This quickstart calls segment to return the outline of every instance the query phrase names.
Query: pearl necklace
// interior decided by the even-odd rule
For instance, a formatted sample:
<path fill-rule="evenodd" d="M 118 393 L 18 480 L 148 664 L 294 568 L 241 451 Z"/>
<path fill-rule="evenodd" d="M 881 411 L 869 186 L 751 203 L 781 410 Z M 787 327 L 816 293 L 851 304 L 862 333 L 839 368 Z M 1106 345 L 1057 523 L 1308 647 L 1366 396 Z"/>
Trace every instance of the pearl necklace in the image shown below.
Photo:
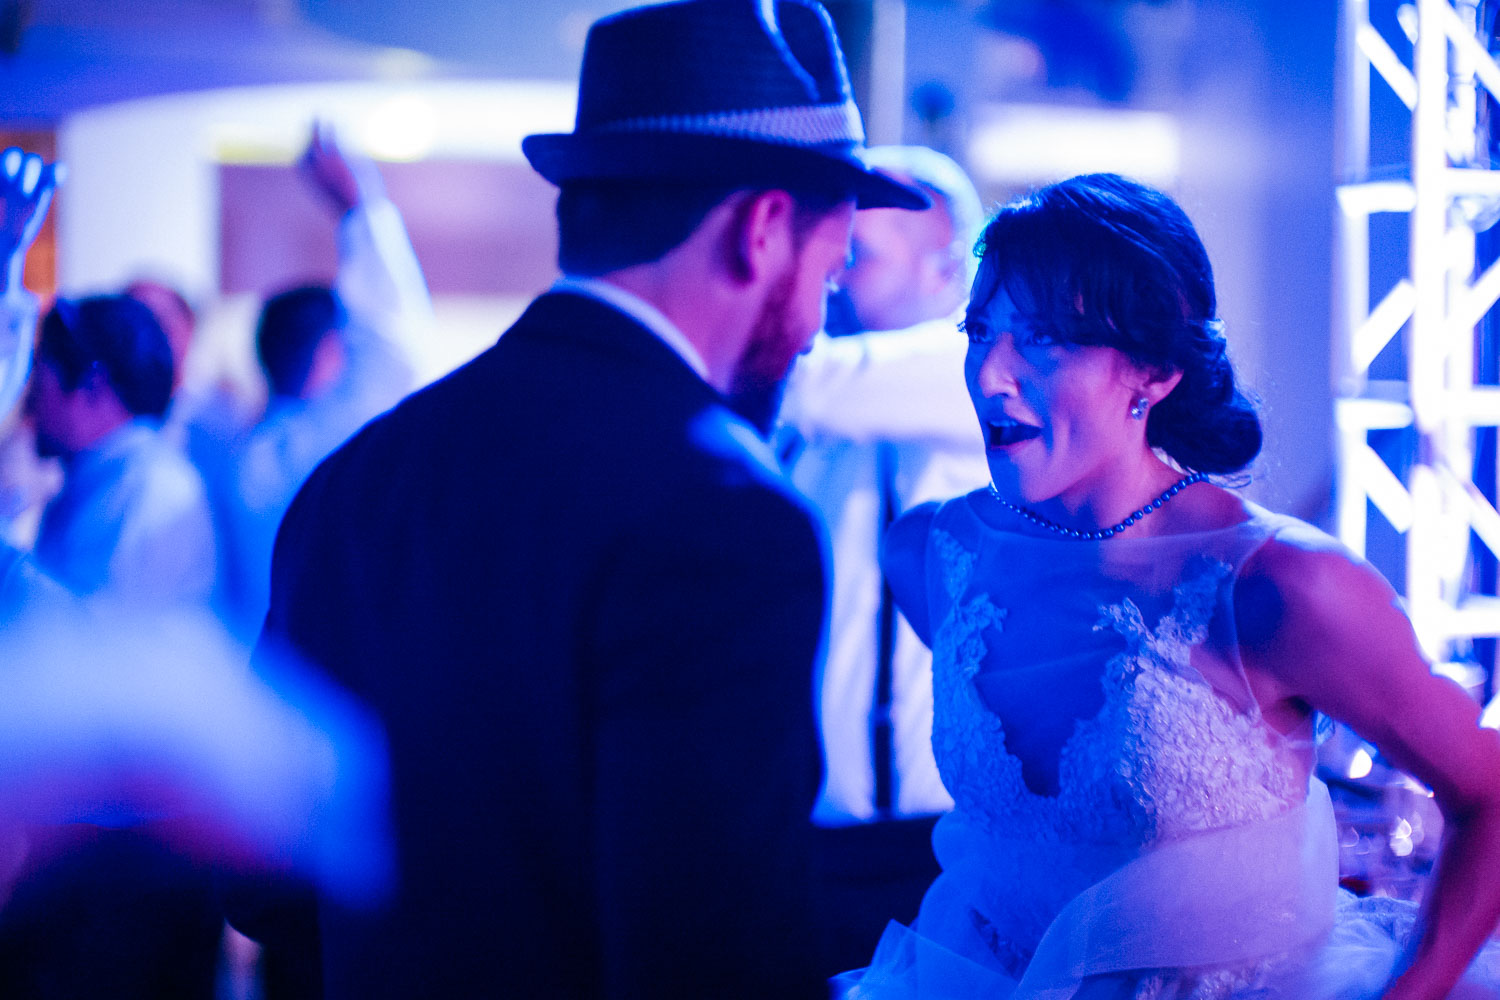
<path fill-rule="evenodd" d="M 1047 530 L 1070 538 L 1082 540 L 1103 540 L 1121 532 L 1160 507 L 1185 488 L 1207 478 L 1203 472 L 1195 472 L 1180 479 L 1152 501 L 1132 513 L 1119 523 L 1107 528 L 1088 531 L 1066 528 L 1024 507 L 1012 503 L 1003 497 L 992 483 L 989 488 L 992 496 L 1008 509 Z"/>

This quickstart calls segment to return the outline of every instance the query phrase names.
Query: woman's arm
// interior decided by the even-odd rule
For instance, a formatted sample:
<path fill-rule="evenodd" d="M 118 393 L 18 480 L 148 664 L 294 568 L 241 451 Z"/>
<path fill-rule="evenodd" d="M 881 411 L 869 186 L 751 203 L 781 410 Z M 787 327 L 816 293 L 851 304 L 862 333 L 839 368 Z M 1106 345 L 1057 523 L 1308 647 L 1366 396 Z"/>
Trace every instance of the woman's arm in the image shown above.
<path fill-rule="evenodd" d="M 1456 684 L 1432 674 L 1393 590 L 1371 567 L 1328 542 L 1312 538 L 1269 542 L 1247 565 L 1235 602 L 1244 664 L 1254 679 L 1266 681 L 1285 698 L 1299 700 L 1350 725 L 1399 767 L 1430 786 L 1445 818 L 1445 834 L 1434 877 L 1424 902 L 1418 940 L 1406 966 L 1385 995 L 1388 999 L 1445 998 L 1500 918 L 1500 734 L 1478 726 L 1478 707 Z"/>
<path fill-rule="evenodd" d="M 895 521 L 885 535 L 880 556 L 881 569 L 892 590 L 897 605 L 920 639 L 930 648 L 932 643 L 926 592 L 926 545 L 938 504 L 931 502 L 914 507 Z"/>

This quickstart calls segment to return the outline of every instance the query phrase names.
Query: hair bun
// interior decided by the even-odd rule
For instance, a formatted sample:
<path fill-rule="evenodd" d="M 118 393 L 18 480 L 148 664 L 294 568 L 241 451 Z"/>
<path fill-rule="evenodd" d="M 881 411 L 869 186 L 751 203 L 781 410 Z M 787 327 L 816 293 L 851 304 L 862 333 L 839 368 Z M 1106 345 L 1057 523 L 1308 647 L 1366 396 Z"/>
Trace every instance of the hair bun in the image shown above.
<path fill-rule="evenodd" d="M 1220 475 L 1241 471 L 1253 461 L 1262 447 L 1262 430 L 1255 405 L 1239 388 L 1227 353 L 1220 320 L 1185 325 L 1196 330 L 1185 337 L 1195 342 L 1196 350 L 1179 351 L 1176 366 L 1182 376 L 1177 386 L 1151 410 L 1147 425 L 1147 442 L 1170 456 L 1181 468 Z"/>

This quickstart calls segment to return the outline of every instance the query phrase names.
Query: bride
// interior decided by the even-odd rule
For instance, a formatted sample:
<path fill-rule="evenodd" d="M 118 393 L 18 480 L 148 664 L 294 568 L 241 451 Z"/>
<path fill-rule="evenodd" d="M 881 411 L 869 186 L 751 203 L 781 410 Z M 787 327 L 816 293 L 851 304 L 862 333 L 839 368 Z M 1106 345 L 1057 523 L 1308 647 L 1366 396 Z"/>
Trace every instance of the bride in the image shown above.
<path fill-rule="evenodd" d="M 1242 471 L 1260 450 L 1260 422 L 1236 387 L 1216 312 L 1210 262 L 1189 220 L 1167 196 L 1110 174 L 1060 182 L 1003 208 L 983 234 L 981 267 L 967 314 L 966 382 L 987 444 L 992 488 L 911 512 L 892 528 L 884 558 L 900 606 L 935 653 L 935 751 L 956 807 L 933 834 L 942 870 L 911 929 L 891 924 L 869 968 L 836 979 L 846 997 L 1171 999 L 1500 997 L 1500 960 L 1479 950 L 1500 918 L 1500 737 L 1477 725 L 1477 708 L 1456 686 L 1431 674 L 1391 588 L 1375 571 L 1306 523 L 1261 509 L 1205 477 Z M 1335 829 L 1327 791 L 1312 775 L 1315 712 L 1343 720 L 1434 791 L 1448 829 L 1423 908 L 1339 892 Z"/>

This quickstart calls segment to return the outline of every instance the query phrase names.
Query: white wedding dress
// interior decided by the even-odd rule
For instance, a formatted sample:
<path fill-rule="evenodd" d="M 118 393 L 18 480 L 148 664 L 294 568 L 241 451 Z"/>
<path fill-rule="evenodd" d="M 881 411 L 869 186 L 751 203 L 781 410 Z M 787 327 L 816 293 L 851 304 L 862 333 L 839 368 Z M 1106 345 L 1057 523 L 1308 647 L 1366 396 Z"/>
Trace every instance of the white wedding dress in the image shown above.
<path fill-rule="evenodd" d="M 868 969 L 835 978 L 835 993 L 846 998 L 1171 1000 L 1373 998 L 1388 980 L 1412 927 L 1414 907 L 1388 900 L 1359 900 L 1338 890 L 1336 831 L 1327 790 L 1312 777 L 1313 733 L 1280 734 L 1263 720 L 1238 659 L 1232 600 L 1239 571 L 1256 548 L 1277 534 L 1316 531 L 1301 522 L 1257 509 L 1248 522 L 1221 530 L 1159 538 L 1120 537 L 1098 542 L 1003 533 L 978 520 L 972 505 L 990 501 L 979 493 L 939 508 L 927 542 L 927 591 L 934 636 L 934 743 L 939 769 L 957 807 L 937 825 L 933 846 L 944 873 L 931 885 L 912 928 L 891 923 Z M 1480 997 L 1500 997 L 1500 962 L 1491 948 L 1472 965 L 1465 985 Z"/>

